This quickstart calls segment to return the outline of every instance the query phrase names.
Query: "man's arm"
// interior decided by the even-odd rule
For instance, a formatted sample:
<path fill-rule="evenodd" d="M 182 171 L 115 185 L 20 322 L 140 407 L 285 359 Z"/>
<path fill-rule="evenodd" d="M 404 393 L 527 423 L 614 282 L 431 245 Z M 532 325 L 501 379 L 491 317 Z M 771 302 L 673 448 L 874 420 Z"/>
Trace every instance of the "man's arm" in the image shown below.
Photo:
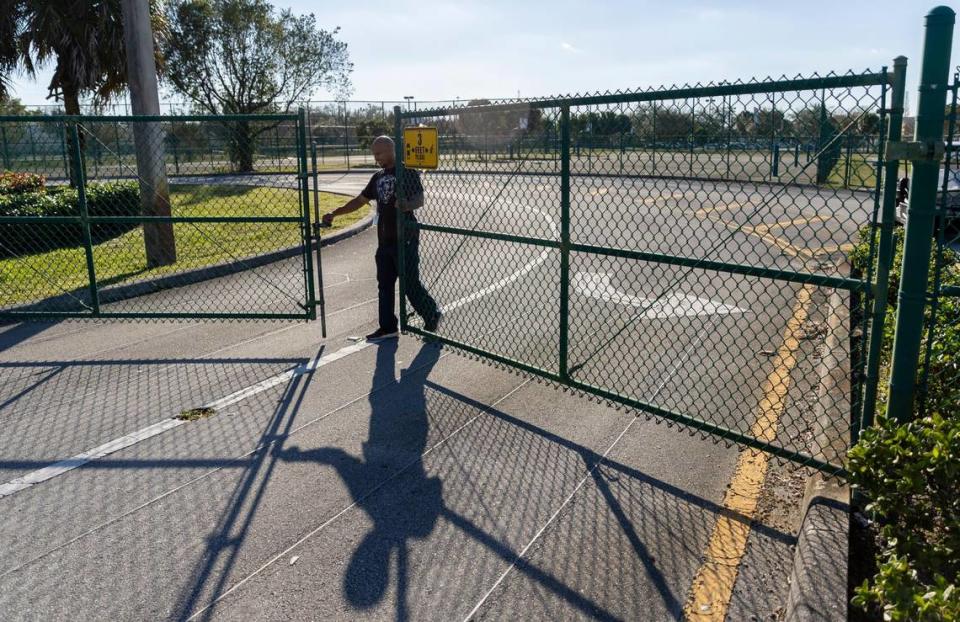
<path fill-rule="evenodd" d="M 362 195 L 358 195 L 343 205 L 330 212 L 323 215 L 322 222 L 324 226 L 330 226 L 332 223 L 335 217 L 356 211 L 368 203 L 370 200 Z"/>
<path fill-rule="evenodd" d="M 422 190 L 419 194 L 407 199 L 402 199 L 398 201 L 398 205 L 401 212 L 411 212 L 423 206 L 424 204 L 424 198 Z"/>

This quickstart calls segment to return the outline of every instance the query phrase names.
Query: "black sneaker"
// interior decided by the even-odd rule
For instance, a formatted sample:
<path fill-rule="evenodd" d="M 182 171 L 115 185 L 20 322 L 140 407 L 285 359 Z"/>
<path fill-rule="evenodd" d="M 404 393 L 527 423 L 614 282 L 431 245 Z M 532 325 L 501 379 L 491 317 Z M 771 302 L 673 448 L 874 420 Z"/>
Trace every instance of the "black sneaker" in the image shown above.
<path fill-rule="evenodd" d="M 382 329 L 377 329 L 376 331 L 366 336 L 366 341 L 371 342 L 376 342 L 383 341 L 388 339 L 397 338 L 399 334 L 397 330 L 389 331 Z"/>
<path fill-rule="evenodd" d="M 424 330 L 431 332 L 436 332 L 439 326 L 440 322 L 442 318 L 442 312 L 437 311 L 437 313 L 428 320 L 425 320 L 424 325 Z"/>

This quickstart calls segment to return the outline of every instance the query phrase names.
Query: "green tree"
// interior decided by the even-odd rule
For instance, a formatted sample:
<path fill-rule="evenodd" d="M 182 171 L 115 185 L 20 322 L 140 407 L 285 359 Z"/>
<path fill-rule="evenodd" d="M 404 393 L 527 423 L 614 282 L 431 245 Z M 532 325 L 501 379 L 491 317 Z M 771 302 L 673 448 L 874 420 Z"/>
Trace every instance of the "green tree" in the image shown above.
<path fill-rule="evenodd" d="M 356 137 L 361 148 L 369 148 L 375 138 L 381 135 L 392 135 L 393 131 L 393 116 L 391 113 L 386 119 L 380 118 L 362 119 L 356 122 L 355 127 Z"/>
<path fill-rule="evenodd" d="M 525 119 L 528 126 L 530 121 L 530 114 L 529 107 L 519 103 L 515 107 L 476 111 L 469 108 L 487 106 L 491 105 L 490 101 L 486 99 L 469 100 L 468 109 L 459 113 L 457 121 L 459 132 L 468 145 L 483 150 L 504 148 L 522 131 L 521 126 Z"/>
<path fill-rule="evenodd" d="M 307 99 L 317 88 L 324 87 L 342 94 L 349 92 L 349 75 L 352 70 L 346 44 L 336 38 L 339 28 L 329 31 L 318 28 L 314 15 L 296 16 L 289 10 L 277 11 L 264 0 L 174 0 L 168 4 L 166 13 L 171 35 L 165 42 L 163 53 L 168 70 L 165 79 L 174 89 L 211 114 L 247 114 L 289 112 L 295 103 Z M 257 137 L 272 126 L 241 121 L 233 124 L 227 131 L 228 149 L 232 163 L 239 171 L 253 171 L 253 158 Z"/>
<path fill-rule="evenodd" d="M 80 114 L 80 101 L 83 96 L 92 96 L 95 103 L 103 103 L 122 91 L 126 84 L 126 61 L 120 0 L 0 0 L 0 95 L 7 93 L 9 74 L 20 68 L 33 78 L 39 69 L 52 64 L 54 71 L 48 87 L 49 97 L 63 101 L 66 114 Z M 154 36 L 161 39 L 166 31 L 157 0 L 151 0 Z"/>
<path fill-rule="evenodd" d="M 0 115 L 24 115 L 31 114 L 25 105 L 22 104 L 21 100 L 14 98 L 2 98 L 0 101 Z M 37 114 L 35 111 L 33 114 Z"/>

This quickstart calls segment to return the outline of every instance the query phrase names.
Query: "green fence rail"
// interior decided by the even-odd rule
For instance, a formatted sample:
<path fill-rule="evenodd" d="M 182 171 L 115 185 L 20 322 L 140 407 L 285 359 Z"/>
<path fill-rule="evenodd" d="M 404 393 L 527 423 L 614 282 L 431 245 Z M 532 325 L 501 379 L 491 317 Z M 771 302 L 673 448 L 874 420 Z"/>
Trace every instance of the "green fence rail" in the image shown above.
<path fill-rule="evenodd" d="M 314 319 L 316 314 L 308 169 L 304 115 L 280 115 L 59 117 L 39 116 L 0 117 L 0 129 L 5 137 L 0 192 L 0 321 L 91 317 L 124 318 Z M 277 152 L 273 138 L 278 135 L 288 147 Z M 191 158 L 191 149 L 205 157 Z"/>
<path fill-rule="evenodd" d="M 444 314 L 438 330 L 429 333 L 401 296 L 403 329 L 582 392 L 825 471 L 842 472 L 845 452 L 859 428 L 867 354 L 865 337 L 884 313 L 870 315 L 877 274 L 852 274 L 846 257 L 863 229 L 879 231 L 880 197 L 891 87 L 902 90 L 904 83 L 884 68 L 878 72 L 708 86 L 416 111 L 416 115 L 395 110 L 399 154 L 403 126 L 435 125 L 440 135 L 440 169 L 421 173 L 401 169 L 399 192 L 404 195 L 423 185 L 425 206 L 400 220 L 402 263 L 417 267 L 404 270 L 402 293 L 418 279 L 438 302 Z M 829 392 L 827 349 L 854 389 Z M 826 414 L 813 407 L 812 396 L 834 401 Z M 858 325 L 853 332 L 847 319 L 852 313 Z"/>

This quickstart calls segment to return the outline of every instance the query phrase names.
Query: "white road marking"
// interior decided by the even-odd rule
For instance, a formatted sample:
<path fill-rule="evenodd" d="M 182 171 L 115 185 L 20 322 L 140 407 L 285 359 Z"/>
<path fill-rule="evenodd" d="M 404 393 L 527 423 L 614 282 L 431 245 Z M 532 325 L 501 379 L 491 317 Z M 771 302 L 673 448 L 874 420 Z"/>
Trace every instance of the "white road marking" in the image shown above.
<path fill-rule="evenodd" d="M 551 249 L 545 249 L 532 261 L 526 264 L 517 271 L 506 277 L 495 282 L 484 288 L 448 304 L 441 305 L 441 310 L 447 312 L 486 296 L 495 291 L 517 280 L 545 262 L 550 255 Z M 554 237 L 559 237 L 559 230 L 552 217 L 538 209 L 529 207 L 513 201 L 505 200 L 505 202 L 510 202 L 522 206 L 544 218 L 549 223 Z"/>
<path fill-rule="evenodd" d="M 705 315 L 745 313 L 746 309 L 689 294 L 672 293 L 662 299 L 642 297 L 620 291 L 611 284 L 609 275 L 601 273 L 579 272 L 573 276 L 572 283 L 575 290 L 583 295 L 615 304 L 637 307 L 650 307 L 637 318 L 648 319 L 660 319 L 674 317 L 689 317 Z"/>
<path fill-rule="evenodd" d="M 184 424 L 189 421 L 172 418 L 158 422 L 127 435 L 114 439 L 87 451 L 33 471 L 0 486 L 0 498 L 6 497 L 68 472 L 90 462 L 131 446 Z M 251 386 L 204 405 L 205 408 L 222 409 L 289 381 L 293 377 L 307 373 L 351 355 L 373 345 L 369 342 L 361 342 L 343 348 L 333 353 L 264 380 Z"/>
<path fill-rule="evenodd" d="M 57 462 L 0 485 L 0 498 L 6 497 L 68 472 L 95 460 L 187 423 L 187 421 L 173 418 L 164 420 L 130 434 L 117 438 L 85 452 Z M 202 407 L 220 410 L 289 381 L 292 377 L 312 371 L 374 345 L 370 342 L 362 341 L 343 348 L 331 354 L 264 380 L 207 404 Z M 480 290 L 441 307 L 446 311 L 454 309 L 485 296 L 517 280 L 545 261 L 549 255 L 550 250 L 544 250 L 537 258 L 510 275 Z M 558 236 L 558 229 L 552 218 L 540 210 L 527 207 L 549 221 L 554 234 Z M 353 307 L 372 302 L 366 301 Z"/>

